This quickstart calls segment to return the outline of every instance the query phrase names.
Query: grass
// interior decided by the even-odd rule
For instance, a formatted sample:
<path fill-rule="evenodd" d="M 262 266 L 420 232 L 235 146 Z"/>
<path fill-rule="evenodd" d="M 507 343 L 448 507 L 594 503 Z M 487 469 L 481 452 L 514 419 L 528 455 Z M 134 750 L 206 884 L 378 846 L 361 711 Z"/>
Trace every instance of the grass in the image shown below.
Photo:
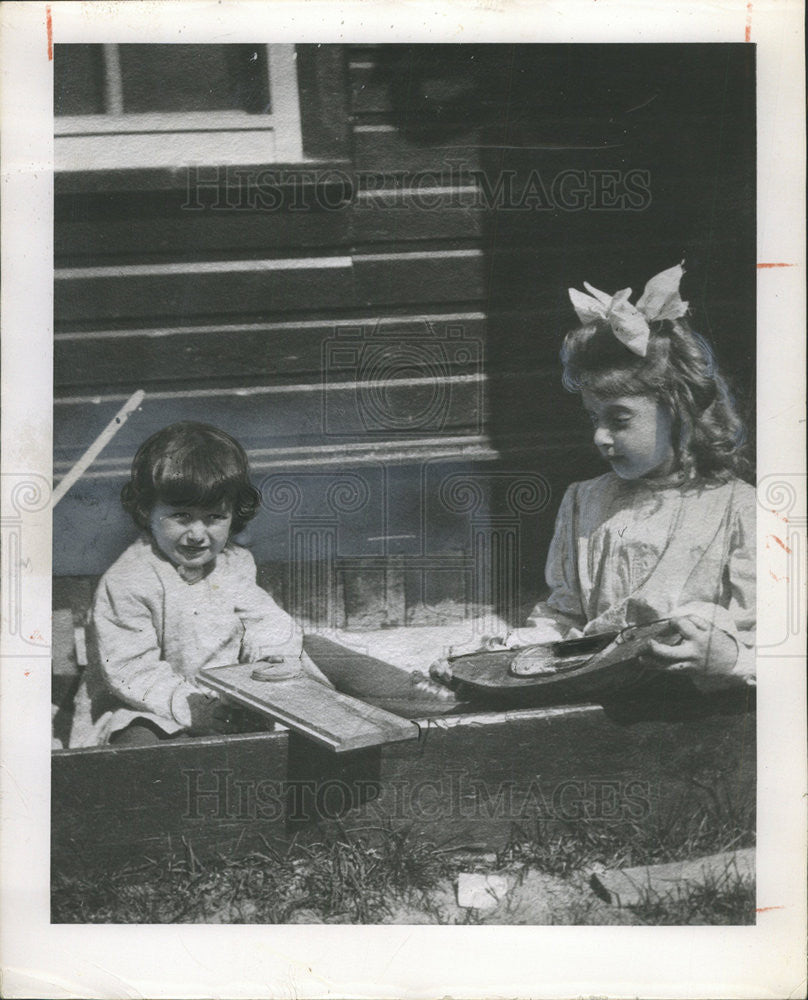
<path fill-rule="evenodd" d="M 341 831 L 327 841 L 308 845 L 294 844 L 282 854 L 267 844 L 265 850 L 238 857 L 216 856 L 201 862 L 188 844 L 182 861 L 162 864 L 152 860 L 136 867 L 128 866 L 102 876 L 56 876 L 52 894 L 52 923 L 166 923 L 210 921 L 236 923 L 280 923 L 294 921 L 298 914 L 317 922 L 374 923 L 397 902 L 421 896 L 453 872 L 451 862 L 431 842 L 411 839 L 406 833 L 392 831 L 356 836 Z"/>
<path fill-rule="evenodd" d="M 705 875 L 701 881 L 678 886 L 675 891 L 661 893 L 651 888 L 644 889 L 641 900 L 630 909 L 643 923 L 657 925 L 742 925 L 754 923 L 756 898 L 755 881 L 740 876 L 738 872 L 730 869 L 719 875 Z"/>
<path fill-rule="evenodd" d="M 453 853 L 409 832 L 379 827 L 350 833 L 337 823 L 321 841 L 309 844 L 295 843 L 282 852 L 267 845 L 242 857 L 217 855 L 200 861 L 188 843 L 181 861 L 150 861 L 99 876 L 55 876 L 52 895 L 53 923 L 153 923 L 210 922 L 233 923 L 380 923 L 395 910 L 420 913 L 435 923 L 444 919 L 430 893 L 450 886 L 458 870 L 509 871 L 519 880 L 531 869 L 574 885 L 576 876 L 596 863 L 613 868 L 690 858 L 751 844 L 750 827 L 740 833 L 732 822 L 717 823 L 704 815 L 676 813 L 664 833 L 633 824 L 611 825 L 577 820 L 559 829 L 538 821 L 531 830 L 515 827 L 507 848 L 486 862 L 467 854 Z M 632 922 L 644 924 L 740 924 L 754 921 L 754 884 L 730 872 L 662 894 L 648 888 L 632 911 Z M 570 924 L 603 923 L 604 908 L 582 894 L 557 915 L 558 922 Z M 479 915 L 471 909 L 464 913 L 465 922 L 479 922 Z"/>
<path fill-rule="evenodd" d="M 698 785 L 701 795 L 683 789 L 680 797 L 654 803 L 642 819 L 611 822 L 591 819 L 568 821 L 538 817 L 514 825 L 505 849 L 486 859 L 450 851 L 413 832 L 385 826 L 348 831 L 338 822 L 321 829 L 318 843 L 294 842 L 282 852 L 265 842 L 261 851 L 199 859 L 188 842 L 182 860 L 150 861 L 94 876 L 55 875 L 52 894 L 53 923 L 286 923 L 291 922 L 378 923 L 398 911 L 441 923 L 446 914 L 434 900 L 448 898 L 457 871 L 508 871 L 518 882 L 531 870 L 553 878 L 570 887 L 565 904 L 550 918 L 566 924 L 603 923 L 608 906 L 585 892 L 575 892 L 582 873 L 598 865 L 613 869 L 685 860 L 754 845 L 754 802 L 733 797 L 731 786 L 717 779 Z M 732 871 L 662 894 L 647 888 L 638 904 L 630 908 L 631 922 L 645 924 L 740 924 L 754 922 L 755 885 Z M 459 915 L 455 907 L 454 919 L 479 923 L 479 913 L 470 909 Z"/>
<path fill-rule="evenodd" d="M 568 877 L 580 870 L 598 864 L 613 868 L 656 864 L 699 857 L 754 845 L 755 818 L 753 801 L 735 799 L 729 788 L 718 781 L 699 786 L 705 793 L 700 799 L 683 789 L 678 797 L 657 803 L 642 820 L 622 820 L 614 822 L 583 818 L 567 821 L 537 817 L 530 822 L 514 825 L 510 841 L 497 859 L 500 864 L 517 863 L 533 867 L 548 874 Z"/>

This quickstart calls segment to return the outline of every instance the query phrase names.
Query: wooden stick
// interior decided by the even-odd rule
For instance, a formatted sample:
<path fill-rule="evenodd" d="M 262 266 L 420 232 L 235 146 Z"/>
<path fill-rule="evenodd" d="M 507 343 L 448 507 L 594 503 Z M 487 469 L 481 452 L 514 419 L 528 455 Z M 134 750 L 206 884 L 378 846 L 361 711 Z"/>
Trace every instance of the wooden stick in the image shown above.
<path fill-rule="evenodd" d="M 138 390 L 129 399 L 80 458 L 58 484 L 53 492 L 52 506 L 55 507 L 73 485 L 83 474 L 127 420 L 130 414 L 140 406 L 144 398 L 145 394 L 143 390 Z"/>

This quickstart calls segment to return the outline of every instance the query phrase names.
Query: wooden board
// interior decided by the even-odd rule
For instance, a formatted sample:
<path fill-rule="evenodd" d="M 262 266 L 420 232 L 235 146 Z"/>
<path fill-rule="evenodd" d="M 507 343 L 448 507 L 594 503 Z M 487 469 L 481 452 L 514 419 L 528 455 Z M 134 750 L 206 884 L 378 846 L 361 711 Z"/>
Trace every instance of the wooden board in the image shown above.
<path fill-rule="evenodd" d="M 372 444 L 370 464 L 384 460 L 415 463 L 445 457 L 455 460 L 464 453 L 461 444 L 476 448 L 487 443 L 479 436 L 486 417 L 485 384 L 480 376 L 436 377 L 381 381 L 359 394 L 356 382 L 330 384 L 316 394 L 304 385 L 148 393 L 140 410 L 127 423 L 88 473 L 89 481 L 101 474 L 127 477 L 133 454 L 147 437 L 176 420 L 194 420 L 211 423 L 232 434 L 251 454 L 253 473 L 270 467 L 282 469 L 290 464 L 290 449 L 302 449 L 301 456 L 321 454 L 324 466 L 348 468 L 357 463 L 349 448 L 334 462 L 335 449 L 352 444 L 359 445 L 359 461 L 362 465 L 361 445 Z M 126 399 L 123 393 L 103 397 L 73 396 L 56 402 L 54 458 L 57 473 L 62 474 L 81 456 L 82 442 L 91 442 Z M 405 422 L 407 412 L 419 415 L 421 426 L 408 427 Z M 397 426 L 384 427 L 384 419 L 401 421 Z M 80 494 L 87 481 L 87 477 L 78 484 Z"/>
<path fill-rule="evenodd" d="M 177 317 L 266 315 L 298 309 L 303 301 L 312 309 L 353 306 L 355 299 L 351 259 L 346 255 L 234 261 L 226 260 L 61 268 L 54 272 L 54 309 L 60 329 L 66 324 L 85 324 L 88 329 L 99 323 L 167 319 L 175 323 Z"/>
<path fill-rule="evenodd" d="M 359 247 L 413 241 L 443 241 L 447 249 L 462 246 L 464 241 L 479 240 L 483 234 L 484 216 L 476 186 L 471 183 L 465 186 L 438 186 L 441 179 L 437 174 L 435 180 L 412 188 L 372 187 L 359 191 L 354 198 L 351 209 L 350 228 L 354 244 Z"/>
<path fill-rule="evenodd" d="M 399 347 L 415 343 L 415 356 L 409 361 L 413 373 L 421 369 L 429 376 L 429 365 L 419 363 L 418 348 L 423 345 L 425 335 L 431 337 L 437 351 L 443 350 L 441 375 L 472 374 L 480 369 L 486 335 L 485 318 L 481 312 L 436 312 L 423 316 L 366 317 L 362 314 L 330 320 L 295 320 L 271 322 L 162 327 L 138 327 L 123 331 L 111 329 L 56 334 L 54 342 L 54 385 L 60 389 L 70 386 L 99 386 L 103 392 L 117 385 L 133 385 L 133 379 L 188 388 L 196 380 L 256 378 L 259 369 L 263 381 L 307 377 L 321 383 L 325 353 L 341 339 L 354 341 L 358 349 L 387 341 Z M 466 361 L 461 353 L 451 349 L 459 334 L 475 348 Z M 328 371 L 324 374 L 348 379 L 350 373 Z M 420 351 L 424 361 L 429 360 L 429 349 Z M 92 353 L 93 365 L 87 365 L 88 351 Z M 228 344 L 226 353 L 222 353 L 222 343 Z"/>
<path fill-rule="evenodd" d="M 590 885 L 602 898 L 609 897 L 608 901 L 620 907 L 635 906 L 652 892 L 662 897 L 677 897 L 692 884 L 700 885 L 712 883 L 718 886 L 732 885 L 737 880 L 754 882 L 756 875 L 756 848 L 739 849 L 697 858 L 666 863 L 603 871 L 593 871 L 590 877 Z"/>
<path fill-rule="evenodd" d="M 702 817 L 715 807 L 712 796 L 716 794 L 750 825 L 755 821 L 755 714 L 748 709 L 689 720 L 617 723 L 598 707 L 591 705 L 451 717 L 422 724 L 419 738 L 339 755 L 289 732 L 176 740 L 149 747 L 106 747 L 55 751 L 52 756 L 52 871 L 66 873 L 134 863 L 144 857 L 182 856 L 190 846 L 198 857 L 225 852 L 239 855 L 296 839 L 322 840 L 329 821 L 339 818 L 345 829 L 390 827 L 449 848 L 473 845 L 484 850 L 503 850 L 518 825 L 586 817 L 587 830 L 610 835 L 619 816 L 632 817 L 654 837 L 670 815 Z"/>
<path fill-rule="evenodd" d="M 55 872 L 80 872 L 129 863 L 147 857 L 182 856 L 189 844 L 200 855 L 233 850 L 246 838 L 252 848 L 284 843 L 286 822 L 283 785 L 287 774 L 288 732 L 181 739 L 144 747 L 109 746 L 55 751 L 52 761 L 51 810 L 52 855 Z M 278 778 L 277 786 L 260 788 L 268 778 Z"/>
<path fill-rule="evenodd" d="M 482 169 L 479 137 L 473 133 L 464 133 L 456 139 L 449 139 L 443 146 L 435 142 L 427 144 L 403 135 L 396 127 L 387 124 L 377 125 L 354 125 L 353 133 L 354 165 L 357 170 L 393 174 L 408 174 L 430 171 L 447 178 L 452 172 L 468 174 Z"/>
<path fill-rule="evenodd" d="M 378 306 L 384 309 L 401 304 L 423 305 L 429 312 L 437 302 L 482 302 L 485 295 L 483 252 L 476 248 L 457 249 L 328 256 L 157 263 L 66 268 L 54 271 L 54 306 L 60 332 L 66 328 L 92 329 L 97 324 L 150 321 L 163 318 L 266 315 L 298 311 L 303 303 L 309 310 Z"/>
<path fill-rule="evenodd" d="M 333 184 L 318 189 L 302 180 L 295 188 L 288 171 L 268 169 L 252 172 L 253 185 L 248 174 L 230 175 L 231 186 L 227 187 L 228 171 L 221 170 L 222 187 L 190 188 L 193 174 L 189 174 L 188 189 L 176 191 L 127 191 L 57 197 L 55 206 L 54 253 L 56 267 L 69 267 L 118 262 L 123 265 L 138 260 L 201 260 L 260 255 L 285 249 L 317 248 L 320 253 L 349 244 L 349 219 L 347 178 L 335 172 Z M 293 203 L 305 210 L 290 210 Z M 341 207 L 340 196 L 345 195 L 346 204 Z M 329 211 L 324 206 L 338 206 Z"/>
<path fill-rule="evenodd" d="M 237 664 L 204 670 L 199 674 L 202 681 L 231 700 L 284 724 L 293 730 L 337 752 L 342 752 L 405 740 L 417 739 L 419 730 L 415 724 L 332 689 L 304 675 L 286 680 L 270 682 L 255 680 L 251 676 L 256 664 Z"/>

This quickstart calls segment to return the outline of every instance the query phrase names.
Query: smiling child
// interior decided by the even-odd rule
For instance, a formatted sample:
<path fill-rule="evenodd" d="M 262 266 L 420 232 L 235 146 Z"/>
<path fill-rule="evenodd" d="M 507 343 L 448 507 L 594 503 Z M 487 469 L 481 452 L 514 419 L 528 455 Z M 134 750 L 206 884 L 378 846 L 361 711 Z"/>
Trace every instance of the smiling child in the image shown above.
<path fill-rule="evenodd" d="M 307 673 L 328 684 L 302 651 L 302 633 L 294 621 L 257 583 L 254 557 L 231 539 L 257 514 L 261 493 L 250 483 L 247 457 L 240 444 L 222 430 L 201 423 L 181 422 L 160 430 L 141 446 L 133 461 L 131 478 L 122 491 L 122 503 L 142 532 L 101 578 L 94 598 L 88 644 L 90 662 L 77 695 L 70 746 L 88 746 L 100 744 L 141 745 L 179 736 L 235 731 L 245 726 L 245 716 L 196 683 L 202 668 L 280 657 L 299 659 Z"/>

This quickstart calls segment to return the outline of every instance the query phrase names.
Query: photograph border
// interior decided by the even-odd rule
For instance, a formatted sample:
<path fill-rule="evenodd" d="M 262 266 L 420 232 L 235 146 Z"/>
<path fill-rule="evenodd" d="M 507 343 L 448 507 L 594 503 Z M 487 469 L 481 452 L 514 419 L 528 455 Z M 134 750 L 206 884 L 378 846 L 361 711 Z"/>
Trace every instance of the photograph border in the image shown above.
<path fill-rule="evenodd" d="M 0 10 L 2 33 L 2 424 L 3 608 L 0 683 L 0 792 L 2 804 L 0 939 L 4 995 L 9 997 L 226 996 L 476 997 L 653 996 L 749 997 L 801 995 L 805 969 L 806 801 L 805 726 L 805 423 L 804 97 L 802 5 L 794 0 L 763 4 L 739 2 L 681 10 L 674 4 L 572 0 L 560 10 L 548 4 L 374 3 L 180 3 L 5 3 Z M 53 227 L 52 55 L 54 42 L 171 41 L 327 41 L 748 42 L 758 47 L 758 299 L 757 406 L 759 619 L 757 924 L 750 927 L 593 927 L 97 926 L 49 924 L 50 786 L 50 723 Z"/>

